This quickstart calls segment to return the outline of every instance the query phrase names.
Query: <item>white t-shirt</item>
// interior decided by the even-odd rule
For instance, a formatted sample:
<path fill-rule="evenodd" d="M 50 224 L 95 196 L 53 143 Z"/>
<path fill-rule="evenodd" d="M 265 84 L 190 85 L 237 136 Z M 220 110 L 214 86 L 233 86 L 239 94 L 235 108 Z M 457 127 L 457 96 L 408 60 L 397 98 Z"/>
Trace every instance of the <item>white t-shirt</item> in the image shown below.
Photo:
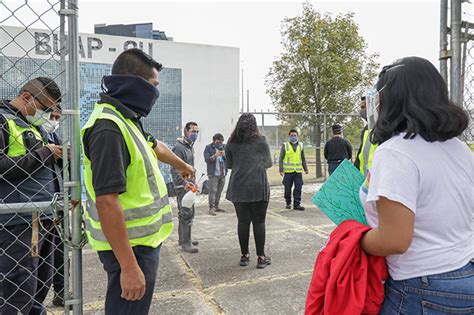
<path fill-rule="evenodd" d="M 381 144 L 374 153 L 370 173 L 360 191 L 360 196 L 370 227 L 378 227 L 378 216 L 375 202 L 381 196 L 404 205 L 415 214 L 415 219 L 413 240 L 409 248 L 404 254 L 386 256 L 390 276 L 395 280 L 400 280 L 452 271 L 460 268 L 467 264 L 474 256 L 474 154 L 466 144 L 455 138 L 442 142 L 428 142 L 419 136 L 412 139 L 403 139 L 404 134 L 400 134 Z"/>

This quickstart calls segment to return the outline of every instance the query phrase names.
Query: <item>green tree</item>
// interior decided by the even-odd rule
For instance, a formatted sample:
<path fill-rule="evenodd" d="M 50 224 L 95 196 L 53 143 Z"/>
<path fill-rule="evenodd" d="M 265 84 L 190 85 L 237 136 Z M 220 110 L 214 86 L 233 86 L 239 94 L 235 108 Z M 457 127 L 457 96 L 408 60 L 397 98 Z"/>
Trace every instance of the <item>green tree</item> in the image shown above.
<path fill-rule="evenodd" d="M 285 123 L 290 123 L 312 133 L 314 142 L 319 148 L 322 144 L 324 119 L 322 113 L 353 113 L 359 104 L 359 98 L 366 86 L 373 84 L 378 66 L 376 60 L 378 54 L 368 54 L 366 41 L 360 36 L 358 26 L 353 19 L 354 13 L 341 14 L 334 17 L 328 13 L 322 14 L 316 11 L 310 3 L 304 3 L 301 15 L 283 20 L 281 32 L 283 53 L 274 61 L 266 79 L 267 91 L 277 111 L 282 112 L 303 112 L 311 115 L 292 116 L 280 115 L 280 119 Z M 346 126 L 355 123 L 361 125 L 360 119 L 356 117 L 331 115 L 325 117 L 327 127 L 337 122 Z M 322 177 L 320 149 L 316 151 L 316 177 Z"/>

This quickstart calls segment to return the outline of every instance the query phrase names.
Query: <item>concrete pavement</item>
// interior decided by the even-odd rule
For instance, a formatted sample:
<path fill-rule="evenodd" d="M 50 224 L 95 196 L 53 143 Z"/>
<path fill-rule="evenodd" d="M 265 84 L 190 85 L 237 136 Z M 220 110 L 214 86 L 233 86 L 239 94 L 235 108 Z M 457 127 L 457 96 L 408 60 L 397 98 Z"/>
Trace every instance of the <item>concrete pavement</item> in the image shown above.
<path fill-rule="evenodd" d="M 208 213 L 208 208 L 205 202 L 205 195 L 201 197 L 196 209 L 197 214 L 193 228 L 193 238 L 199 241 L 199 254 L 182 253 L 177 246 L 177 228 L 162 247 L 159 270 L 150 314 L 303 314 L 307 289 L 317 253 L 334 227 L 330 220 L 311 203 L 310 199 L 320 184 L 304 185 L 303 201 L 306 211 L 286 210 L 281 187 L 272 187 L 272 196 L 267 217 L 267 231 L 266 254 L 272 258 L 272 264 L 264 269 L 256 269 L 256 255 L 252 234 L 250 245 L 251 261 L 248 267 L 239 267 L 240 252 L 237 234 L 237 219 L 231 203 L 222 201 L 221 206 L 228 211 L 211 217 Z M 103 314 L 103 309 L 106 287 L 106 275 L 95 252 L 86 247 L 83 252 L 84 314 Z M 49 308 L 49 312 L 61 314 L 61 308 Z"/>

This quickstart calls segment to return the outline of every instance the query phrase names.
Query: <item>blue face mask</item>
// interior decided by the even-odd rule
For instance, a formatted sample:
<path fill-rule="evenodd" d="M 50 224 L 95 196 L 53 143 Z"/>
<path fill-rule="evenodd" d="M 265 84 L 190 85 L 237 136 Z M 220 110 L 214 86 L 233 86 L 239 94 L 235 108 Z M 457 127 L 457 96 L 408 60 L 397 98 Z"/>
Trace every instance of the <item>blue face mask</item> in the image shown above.
<path fill-rule="evenodd" d="M 296 143 L 298 141 L 298 137 L 296 136 L 289 136 L 289 141 L 292 143 Z"/>
<path fill-rule="evenodd" d="M 188 139 L 193 143 L 197 140 L 198 136 L 198 133 L 190 133 Z"/>

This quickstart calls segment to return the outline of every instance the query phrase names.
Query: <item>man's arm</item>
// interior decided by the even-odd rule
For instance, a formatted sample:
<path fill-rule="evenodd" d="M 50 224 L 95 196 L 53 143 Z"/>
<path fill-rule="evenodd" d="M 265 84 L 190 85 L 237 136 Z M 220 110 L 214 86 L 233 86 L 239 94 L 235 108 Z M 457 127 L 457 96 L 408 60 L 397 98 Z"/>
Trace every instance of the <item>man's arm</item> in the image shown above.
<path fill-rule="evenodd" d="M 286 152 L 285 148 L 285 144 L 282 144 L 279 157 L 279 172 L 281 176 L 283 176 L 284 170 L 283 166 L 283 162 Z"/>
<path fill-rule="evenodd" d="M 327 142 L 326 143 L 324 147 L 324 156 L 327 161 L 328 157 L 328 150 L 327 148 L 329 141 Z"/>
<path fill-rule="evenodd" d="M 307 174 L 309 173 L 306 160 L 305 157 L 304 149 L 302 149 L 301 154 L 302 165 L 305 172 Z"/>
<path fill-rule="evenodd" d="M 120 280 L 122 291 L 121 297 L 127 300 L 133 301 L 142 299 L 145 293 L 146 288 L 144 275 L 138 264 L 136 258 L 130 245 L 124 217 L 123 211 L 118 199 L 118 193 L 111 193 L 96 197 L 96 207 L 97 207 L 102 230 L 108 242 L 111 246 L 114 254 L 119 263 L 121 271 Z"/>
<path fill-rule="evenodd" d="M 177 169 L 181 177 L 186 179 L 194 177 L 194 168 L 190 165 L 186 163 L 181 159 L 174 153 L 163 143 L 159 141 L 155 140 L 156 146 L 155 144 L 154 150 L 157 156 L 158 160 L 164 163 L 168 164 Z"/>
<path fill-rule="evenodd" d="M 207 145 L 204 150 L 203 155 L 204 153 L 204 159 L 207 164 L 214 163 L 217 157 L 216 153 L 213 154 L 210 149 L 211 148 L 210 145 Z"/>
<path fill-rule="evenodd" d="M 352 146 L 350 142 L 346 139 L 347 144 L 348 158 L 352 163 Z"/>
<path fill-rule="evenodd" d="M 171 168 L 171 173 L 174 186 L 180 186 L 184 187 L 188 184 L 187 183 L 181 176 L 178 169 L 174 167 Z M 180 148 L 179 149 L 178 144 L 173 147 L 172 151 L 184 164 L 184 153 Z"/>

